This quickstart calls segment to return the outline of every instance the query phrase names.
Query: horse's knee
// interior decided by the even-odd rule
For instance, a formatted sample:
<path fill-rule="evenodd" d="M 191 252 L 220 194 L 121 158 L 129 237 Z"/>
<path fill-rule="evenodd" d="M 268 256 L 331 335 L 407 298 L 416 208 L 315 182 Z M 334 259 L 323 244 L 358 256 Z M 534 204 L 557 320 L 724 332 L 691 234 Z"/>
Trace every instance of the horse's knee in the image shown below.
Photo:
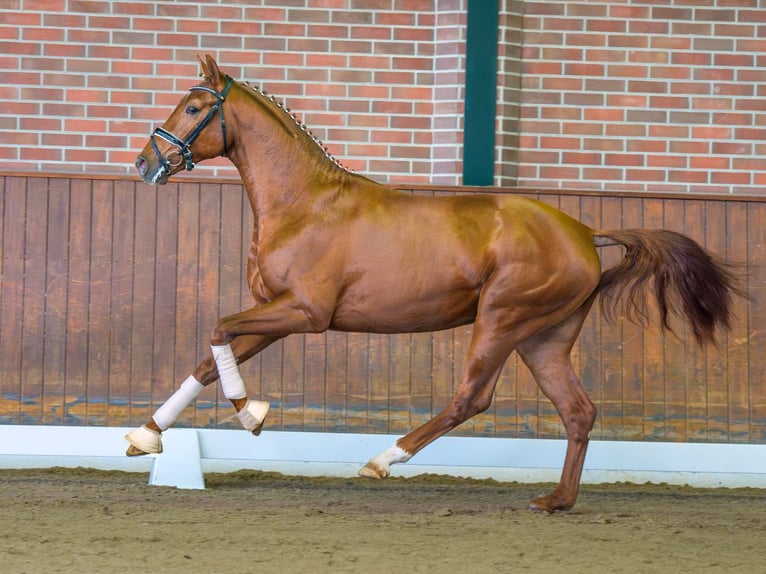
<path fill-rule="evenodd" d="M 229 344 L 232 342 L 235 337 L 232 333 L 225 329 L 224 325 L 219 322 L 215 327 L 212 332 L 210 336 L 210 344 L 213 346 L 219 346 Z"/>
<path fill-rule="evenodd" d="M 587 441 L 596 419 L 597 410 L 594 404 L 588 398 L 585 402 L 578 404 L 576 408 L 571 409 L 567 412 L 562 414 L 561 418 L 566 430 L 568 438 L 575 440 Z"/>

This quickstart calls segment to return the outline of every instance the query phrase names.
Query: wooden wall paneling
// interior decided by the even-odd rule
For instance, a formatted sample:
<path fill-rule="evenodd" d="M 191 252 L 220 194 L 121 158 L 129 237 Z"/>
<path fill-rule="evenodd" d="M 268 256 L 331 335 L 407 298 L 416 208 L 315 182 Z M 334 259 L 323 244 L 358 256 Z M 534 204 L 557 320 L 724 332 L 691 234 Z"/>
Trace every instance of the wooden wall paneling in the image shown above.
<path fill-rule="evenodd" d="M 321 431 L 325 429 L 328 411 L 328 405 L 326 395 L 326 337 L 322 334 L 307 334 L 304 338 L 304 368 L 303 372 L 304 388 L 304 410 L 303 429 L 313 431 Z"/>
<path fill-rule="evenodd" d="M 218 207 L 206 215 L 212 219 L 218 214 L 217 221 L 210 221 L 209 225 L 218 227 L 218 232 L 210 235 L 209 241 L 203 249 L 211 251 L 210 256 L 212 261 L 218 260 L 216 272 L 215 265 L 208 273 L 215 276 L 209 286 L 210 291 L 204 299 L 207 309 L 200 309 L 200 352 L 203 356 L 209 351 L 204 347 L 206 337 L 209 343 L 210 335 L 219 317 L 238 313 L 243 310 L 241 303 L 244 278 L 242 266 L 242 244 L 244 240 L 242 230 L 242 188 L 234 189 L 229 185 L 211 184 L 200 187 L 200 191 L 206 198 L 206 204 Z M 221 420 L 234 414 L 234 410 L 229 400 L 223 394 L 218 383 L 204 395 L 209 399 L 215 398 L 215 404 L 211 401 L 197 401 L 194 422 L 195 426 L 214 424 L 216 420 Z M 246 377 L 243 369 L 243 377 L 249 397 L 252 390 L 250 377 Z M 214 243 L 217 239 L 219 243 L 217 249 Z M 213 292 L 217 288 L 218 293 Z"/>
<path fill-rule="evenodd" d="M 132 256 L 132 321 L 128 332 L 131 352 L 129 368 L 131 375 L 128 422 L 131 426 L 144 424 L 154 411 L 152 402 L 153 374 L 155 369 L 161 370 L 167 365 L 172 366 L 171 355 L 166 355 L 160 365 L 155 360 L 155 345 L 163 345 L 163 336 L 155 337 L 155 311 L 164 311 L 164 315 L 169 314 L 167 308 L 162 310 L 162 303 L 155 306 L 157 299 L 166 300 L 162 295 L 163 286 L 158 282 L 157 269 L 164 255 L 159 251 L 157 200 L 157 188 L 140 182 L 130 182 L 134 206 L 134 232 Z M 166 333 L 164 338 L 172 340 L 172 333 Z"/>
<path fill-rule="evenodd" d="M 749 440 L 750 426 L 750 382 L 747 364 L 749 357 L 747 316 L 748 318 L 748 303 L 738 298 L 733 305 L 735 313 L 740 319 L 734 323 L 731 331 L 728 336 L 728 347 L 727 362 L 729 366 L 728 377 L 730 382 L 729 407 L 729 420 L 730 438 L 738 442 Z M 728 202 L 727 207 L 727 238 L 726 257 L 731 261 L 747 261 L 748 225 L 747 204 L 740 202 Z"/>
<path fill-rule="evenodd" d="M 687 440 L 687 387 L 689 383 L 686 377 L 686 366 L 688 359 L 688 345 L 690 332 L 685 322 L 672 317 L 673 333 L 666 333 L 664 340 L 663 359 L 664 401 L 665 435 L 670 440 Z M 685 202 L 678 200 L 665 200 L 663 207 L 663 228 L 687 234 L 698 241 L 702 241 L 698 226 L 685 228 Z"/>
<path fill-rule="evenodd" d="M 766 441 L 766 354 L 764 350 L 766 343 L 766 204 L 748 205 L 748 216 L 747 265 L 750 271 L 746 278 L 746 283 L 751 299 L 748 304 L 748 313 L 747 338 L 750 351 L 748 357 L 751 403 L 751 417 L 750 442 L 762 443 Z"/>
<path fill-rule="evenodd" d="M 346 357 L 347 379 L 347 390 L 348 394 L 346 402 L 348 413 L 348 422 L 351 427 L 368 430 L 370 423 L 369 400 L 369 388 L 368 384 L 369 374 L 369 361 L 368 348 L 370 335 L 363 333 L 348 333 L 346 339 L 348 347 L 348 352 Z"/>
<path fill-rule="evenodd" d="M 410 368 L 411 335 L 407 334 L 396 334 L 389 336 L 389 397 L 388 432 L 399 434 L 404 434 L 415 427 L 415 422 L 411 415 L 410 388 L 413 374 Z"/>
<path fill-rule="evenodd" d="M 222 252 L 221 247 L 225 229 L 222 225 L 220 185 L 213 183 L 200 183 L 198 190 L 198 201 L 195 217 L 186 222 L 179 218 L 179 224 L 197 222 L 197 230 L 187 229 L 188 241 L 196 241 L 198 245 L 197 252 L 197 320 L 196 335 L 197 341 L 194 351 L 190 350 L 191 370 L 205 356 L 209 353 L 210 335 L 219 318 L 225 314 L 220 303 L 221 291 Z M 233 413 L 230 403 L 223 394 L 218 383 L 212 386 L 215 392 L 214 416 L 218 424 L 233 428 L 239 428 L 239 423 L 230 418 Z M 179 240 L 179 249 L 185 248 Z M 212 398 L 210 393 L 206 393 L 208 398 Z M 209 404 L 203 407 L 214 407 Z M 200 407 L 199 400 L 196 407 Z"/>
<path fill-rule="evenodd" d="M 619 438 L 626 440 L 642 440 L 648 436 L 647 425 L 645 421 L 647 393 L 646 389 L 648 376 L 646 362 L 646 340 L 659 337 L 657 326 L 647 329 L 629 320 L 624 315 L 612 329 L 612 336 L 615 337 L 622 351 L 621 362 L 622 368 L 623 424 Z M 643 227 L 643 198 L 625 198 L 620 201 L 621 209 L 619 214 L 615 214 L 614 220 L 610 215 L 609 227 L 614 229 Z M 623 248 L 610 248 L 615 265 L 624 255 Z"/>
<path fill-rule="evenodd" d="M 91 264 L 90 269 L 89 319 L 88 370 L 87 388 L 88 398 L 88 424 L 109 426 L 110 422 L 109 418 L 110 348 L 110 310 L 112 271 L 111 253 L 112 249 L 113 202 L 113 181 L 95 179 L 92 183 L 92 205 L 90 259 Z"/>
<path fill-rule="evenodd" d="M 243 274 L 252 227 L 250 208 L 239 184 L 183 182 L 156 188 L 134 181 L 69 177 L 2 177 L 0 207 L 0 423 L 138 425 L 169 396 L 208 351 L 209 333 L 218 316 L 252 306 Z M 619 196 L 540 192 L 539 197 L 595 228 L 661 227 L 683 231 L 730 261 L 747 263 L 752 302 L 734 301 L 739 316 L 733 333 L 722 340 L 720 349 L 696 349 L 689 328 L 674 320 L 678 336 L 662 336 L 655 324 L 647 330 L 623 320 L 610 327 L 594 307 L 572 354 L 576 370 L 600 411 L 593 437 L 605 439 L 762 442 L 766 436 L 763 343 L 765 274 L 763 267 L 766 203 L 701 197 Z M 249 393 L 272 401 L 271 428 L 405 434 L 447 406 L 461 377 L 473 326 L 413 335 L 377 335 L 337 333 L 298 335 L 276 343 L 242 367 Z M 491 409 L 456 430 L 455 434 L 552 438 L 564 435 L 557 414 L 515 354 L 502 372 Z M 183 426 L 220 426 L 238 428 L 229 403 L 214 384 L 178 422 Z M 604 268 L 622 259 L 621 248 L 599 249 Z"/>
<path fill-rule="evenodd" d="M 324 335 L 325 345 L 324 382 L 326 403 L 324 429 L 330 432 L 341 432 L 348 431 L 351 427 L 348 418 L 347 403 L 348 397 L 347 378 L 348 374 L 346 369 L 348 350 L 346 333 L 336 332 L 328 332 Z"/>
<path fill-rule="evenodd" d="M 4 177 L 2 246 L 0 306 L 0 397 L 2 408 L 0 422 L 7 424 L 19 424 L 23 422 L 21 409 L 24 402 L 22 391 L 22 329 L 24 310 L 24 282 L 26 199 L 27 179 L 20 177 Z"/>
<path fill-rule="evenodd" d="M 151 365 L 150 386 L 151 414 L 157 409 L 192 371 L 195 364 L 196 328 L 196 288 L 191 286 L 196 280 L 196 273 L 189 272 L 197 265 L 190 258 L 196 256 L 196 238 L 191 253 L 178 249 L 181 238 L 179 229 L 180 187 L 174 183 L 160 187 L 150 186 L 137 183 L 138 205 L 147 205 L 137 213 L 141 219 L 154 226 L 155 247 L 152 260 L 154 277 L 152 286 L 148 283 L 152 272 L 147 267 L 144 282 L 137 286 L 137 290 L 150 289 L 147 293 L 140 292 L 141 299 L 147 307 L 151 304 L 153 308 L 153 324 L 142 340 L 142 347 L 149 353 L 144 357 L 136 356 L 136 360 L 144 360 Z M 187 409 L 180 415 L 178 423 L 181 427 L 192 424 L 209 425 L 209 420 L 194 420 L 193 409 Z M 153 222 L 149 219 L 153 212 L 155 218 Z M 145 348 L 149 341 L 152 347 Z"/>
<path fill-rule="evenodd" d="M 46 284 L 46 237 L 48 202 L 47 179 L 36 179 L 27 181 L 27 198 L 24 241 L 24 283 L 23 314 L 20 335 L 22 344 L 21 355 L 21 392 L 25 399 L 22 408 L 22 418 L 37 422 L 42 421 L 42 398 L 44 386 L 44 328 Z"/>
<path fill-rule="evenodd" d="M 685 425 L 685 441 L 703 441 L 707 439 L 708 416 L 707 398 L 709 385 L 705 365 L 706 349 L 700 348 L 695 342 L 692 330 L 684 323 L 685 358 L 681 367 L 686 388 L 683 408 L 684 410 L 683 421 Z M 700 200 L 684 202 L 684 210 L 683 219 L 684 227 L 683 232 L 691 236 L 705 247 L 707 222 L 706 217 L 705 202 Z"/>
<path fill-rule="evenodd" d="M 390 336 L 378 334 L 369 336 L 368 353 L 369 366 L 368 385 L 369 432 L 376 433 L 386 433 L 389 427 L 390 399 L 389 393 L 391 372 L 390 355 Z M 312 385 L 313 381 L 307 384 Z"/>
<path fill-rule="evenodd" d="M 466 325 L 454 329 L 453 336 L 453 357 L 454 373 L 453 377 L 454 381 L 453 386 L 456 391 L 464 377 L 466 365 L 466 359 L 473 333 L 473 325 Z M 452 434 L 469 435 L 474 435 L 475 421 L 469 420 L 458 427 Z M 447 402 L 442 405 L 437 405 L 441 408 L 447 407 Z M 416 420 L 412 420 L 412 428 L 414 428 Z"/>
<path fill-rule="evenodd" d="M 304 372 L 306 354 L 305 349 L 305 334 L 297 333 L 283 339 L 282 391 L 281 406 L 285 428 L 292 430 L 303 430 L 305 409 Z"/>
<path fill-rule="evenodd" d="M 175 193 L 177 215 L 170 223 L 158 222 L 158 239 L 165 241 L 169 253 L 174 246 L 176 259 L 175 280 L 175 310 L 173 316 L 162 315 L 157 318 L 168 334 L 175 332 L 175 347 L 173 351 L 175 359 L 175 374 L 173 380 L 158 381 L 154 395 L 156 402 L 162 402 L 186 377 L 192 373 L 203 353 L 200 338 L 213 325 L 203 326 L 204 322 L 200 317 L 200 308 L 208 305 L 209 300 L 204 300 L 200 287 L 200 268 L 203 264 L 200 246 L 203 229 L 200 219 L 200 188 L 198 184 L 176 186 Z M 201 418 L 211 425 L 216 421 L 217 386 L 210 386 L 200 394 L 194 409 L 187 409 L 180 415 L 178 423 L 182 426 L 191 426 Z M 158 214 L 172 207 L 160 204 Z M 176 237 L 173 245 L 171 235 Z"/>
<path fill-rule="evenodd" d="M 666 440 L 665 417 L 665 389 L 664 384 L 665 362 L 665 334 L 658 328 L 656 311 L 652 313 L 652 321 L 648 335 L 645 339 L 644 351 L 645 355 L 644 364 L 644 424 L 646 440 Z M 642 227 L 659 229 L 664 227 L 663 207 L 664 203 L 662 199 L 646 198 L 643 201 L 643 220 Z"/>
<path fill-rule="evenodd" d="M 453 397 L 455 389 L 454 374 L 454 329 L 433 332 L 430 337 L 431 347 L 431 361 L 430 378 L 433 382 L 431 397 L 431 416 L 435 416 L 447 406 Z M 487 418 L 491 417 L 493 427 L 495 423 L 495 413 L 490 409 Z"/>
<path fill-rule="evenodd" d="M 69 180 L 56 178 L 48 180 L 48 212 L 46 216 L 46 277 L 44 323 L 44 336 L 40 338 L 40 344 L 43 348 L 43 361 L 42 424 L 64 424 L 64 415 L 66 373 L 63 367 L 66 363 L 67 307 L 67 289 L 69 279 L 67 265 L 68 256 L 70 215 L 69 202 L 70 195 Z"/>
<path fill-rule="evenodd" d="M 575 350 L 579 359 L 579 368 L 576 372 L 583 386 L 598 408 L 597 418 L 593 438 L 600 437 L 605 427 L 603 420 L 609 421 L 608 428 L 617 428 L 621 422 L 622 400 L 619 384 L 613 387 L 607 386 L 604 376 L 604 349 L 609 333 L 603 333 L 601 312 L 595 300 L 585 320 L 581 334 L 575 346 Z M 602 229 L 602 225 L 604 205 L 601 198 L 595 197 L 579 197 L 580 209 L 579 220 L 593 229 Z M 600 248 L 596 250 L 603 261 L 605 248 Z"/>
<path fill-rule="evenodd" d="M 135 318 L 133 306 L 134 296 L 133 291 L 134 285 L 135 203 L 134 183 L 124 180 L 113 182 L 113 217 L 111 234 L 111 253 L 112 267 L 110 291 L 109 333 L 110 337 L 109 348 L 109 416 L 111 425 L 126 425 L 130 423 L 129 412 L 131 395 L 132 373 L 131 369 L 133 348 L 132 343 L 133 322 Z"/>
<path fill-rule="evenodd" d="M 729 395 L 729 378 L 727 370 L 728 338 L 727 334 L 719 334 L 719 348 L 705 348 L 705 377 L 708 382 L 706 399 L 707 407 L 707 419 L 706 438 L 711 441 L 729 441 L 728 415 Z M 727 258 L 726 248 L 728 228 L 727 213 L 727 205 L 722 202 L 707 202 L 705 209 L 705 247 L 720 258 Z"/>
<path fill-rule="evenodd" d="M 536 388 L 536 392 L 538 400 L 538 409 L 537 436 L 543 438 L 558 438 L 566 435 L 557 411 L 554 406 L 546 396 L 540 391 L 534 378 L 531 379 Z M 566 213 L 575 219 L 579 219 L 579 206 L 576 201 L 572 201 L 572 197 L 564 197 L 560 194 L 542 194 L 537 198 L 547 204 Z M 579 372 L 581 366 L 579 352 L 574 356 L 575 362 L 572 367 Z"/>
<path fill-rule="evenodd" d="M 69 254 L 67 270 L 68 278 L 67 308 L 66 315 L 67 321 L 65 347 L 66 357 L 65 361 L 64 424 L 86 425 L 88 421 L 88 355 L 90 336 L 89 325 L 91 261 L 90 255 L 92 236 L 91 222 L 92 206 L 92 182 L 85 180 L 68 180 L 70 192 L 69 203 Z"/>
<path fill-rule="evenodd" d="M 411 419 L 412 429 L 431 419 L 435 412 L 447 405 L 434 405 L 433 386 L 436 382 L 433 378 L 433 341 L 430 333 L 416 333 L 411 336 L 411 344 L 410 367 L 412 371 L 410 389 Z"/>

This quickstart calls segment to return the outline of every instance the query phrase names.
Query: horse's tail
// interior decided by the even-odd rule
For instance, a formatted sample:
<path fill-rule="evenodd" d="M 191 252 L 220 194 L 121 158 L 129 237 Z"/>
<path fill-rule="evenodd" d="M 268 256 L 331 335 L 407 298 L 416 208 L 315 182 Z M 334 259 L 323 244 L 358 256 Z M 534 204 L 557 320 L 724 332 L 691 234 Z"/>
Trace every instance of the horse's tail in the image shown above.
<path fill-rule="evenodd" d="M 602 272 L 597 291 L 600 295 L 601 311 L 612 321 L 621 307 L 629 320 L 644 325 L 648 322 L 649 314 L 647 294 L 653 282 L 653 292 L 658 308 L 662 327 L 672 332 L 668 320 L 669 311 L 686 318 L 690 322 L 697 344 L 714 343 L 716 329 L 729 330 L 731 325 L 733 296 L 747 297 L 738 278 L 729 266 L 718 259 L 689 237 L 673 231 L 634 229 L 618 231 L 594 231 L 594 242 L 597 247 L 620 244 L 626 248 L 625 257 L 618 265 Z"/>

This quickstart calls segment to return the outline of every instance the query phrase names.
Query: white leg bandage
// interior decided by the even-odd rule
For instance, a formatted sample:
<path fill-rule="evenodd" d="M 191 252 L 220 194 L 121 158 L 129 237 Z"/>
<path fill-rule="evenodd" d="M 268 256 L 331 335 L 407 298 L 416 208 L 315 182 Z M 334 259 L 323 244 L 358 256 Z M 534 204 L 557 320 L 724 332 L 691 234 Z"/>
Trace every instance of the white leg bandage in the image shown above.
<path fill-rule="evenodd" d="M 374 457 L 371 461 L 372 462 L 385 469 L 389 468 L 391 464 L 407 462 L 412 456 L 398 446 L 394 445 L 383 452 Z"/>
<path fill-rule="evenodd" d="M 231 346 L 227 344 L 222 346 L 210 346 L 217 366 L 222 389 L 225 397 L 229 399 L 239 399 L 246 398 L 246 389 L 237 365 Z M 256 435 L 260 433 L 265 417 L 269 409 L 269 402 L 248 400 L 244 407 L 236 414 L 245 429 Z"/>
<path fill-rule="evenodd" d="M 230 345 L 226 344 L 221 346 L 211 346 L 212 354 L 217 366 L 222 390 L 225 397 L 229 399 L 240 399 L 246 397 L 246 391 L 245 386 L 237 365 L 236 360 Z"/>
<path fill-rule="evenodd" d="M 407 461 L 413 456 L 398 446 L 394 445 L 373 458 L 359 471 L 359 475 L 363 477 L 374 478 L 378 479 L 386 477 L 390 475 L 390 465 Z"/>
<path fill-rule="evenodd" d="M 180 415 L 182 411 L 196 399 L 204 387 L 193 375 L 190 375 L 180 386 L 155 413 L 152 417 L 157 425 L 163 431 L 173 425 Z"/>

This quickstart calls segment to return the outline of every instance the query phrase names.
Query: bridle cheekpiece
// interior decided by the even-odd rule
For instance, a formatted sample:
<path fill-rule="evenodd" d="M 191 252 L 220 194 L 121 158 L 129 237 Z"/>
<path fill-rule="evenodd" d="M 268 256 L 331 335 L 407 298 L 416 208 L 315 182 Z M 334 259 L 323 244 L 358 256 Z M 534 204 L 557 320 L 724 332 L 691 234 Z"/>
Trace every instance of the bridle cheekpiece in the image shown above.
<path fill-rule="evenodd" d="M 223 108 L 223 104 L 233 83 L 233 79 L 229 75 L 224 89 L 220 92 L 205 86 L 193 86 L 190 91 L 205 91 L 216 97 L 217 101 L 210 109 L 207 114 L 186 138 L 182 139 L 171 132 L 161 127 L 156 128 L 150 137 L 151 144 L 165 172 L 169 175 L 171 168 L 185 162 L 185 169 L 190 172 L 195 165 L 192 159 L 192 152 L 190 148 L 192 144 L 216 114 L 220 111 L 220 121 L 223 143 L 223 157 L 228 155 L 226 127 Z M 162 156 L 156 142 L 157 136 L 178 148 L 177 152 L 179 157 L 177 162 L 170 162 L 170 154 L 166 157 Z"/>

